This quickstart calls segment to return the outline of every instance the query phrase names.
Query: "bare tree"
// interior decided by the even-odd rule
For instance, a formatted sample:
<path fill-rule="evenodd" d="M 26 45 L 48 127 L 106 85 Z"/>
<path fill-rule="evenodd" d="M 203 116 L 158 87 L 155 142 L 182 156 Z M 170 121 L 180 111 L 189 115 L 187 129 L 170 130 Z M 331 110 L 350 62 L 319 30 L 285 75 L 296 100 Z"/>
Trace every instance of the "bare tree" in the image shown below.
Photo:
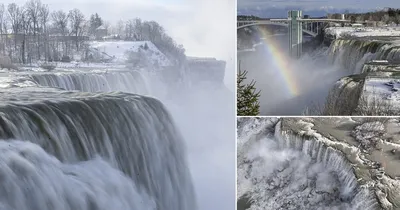
<path fill-rule="evenodd" d="M 60 33 L 64 36 L 66 36 L 68 34 L 68 30 L 67 26 L 68 22 L 68 16 L 64 11 L 60 10 L 52 13 L 51 12 L 51 17 L 53 21 L 55 26 L 59 33 Z"/>
<path fill-rule="evenodd" d="M 22 27 L 22 10 L 17 4 L 13 3 L 12 3 L 8 5 L 7 10 L 8 14 L 8 18 L 10 22 L 12 31 L 14 35 L 14 51 L 18 50 L 17 49 L 17 36 L 20 31 L 21 31 Z M 10 56 L 12 56 L 11 54 Z"/>
<path fill-rule="evenodd" d="M 13 33 L 16 34 L 20 31 L 21 25 L 21 21 L 22 11 L 20 7 L 16 4 L 14 3 L 12 3 L 7 6 L 8 15 L 12 29 Z"/>
<path fill-rule="evenodd" d="M 68 16 L 64 11 L 60 10 L 52 13 L 51 12 L 51 17 L 54 23 L 54 25 L 56 29 L 64 38 L 63 43 L 64 41 L 64 45 L 63 50 L 65 56 L 67 53 L 67 42 L 65 39 L 67 35 L 68 34 L 68 30 L 67 26 L 68 22 Z"/>
<path fill-rule="evenodd" d="M 373 88 L 372 92 L 370 95 L 366 94 L 362 95 L 360 98 L 358 106 L 356 110 L 355 111 L 355 115 L 364 116 L 398 116 L 399 114 L 398 110 L 391 101 L 385 100 L 379 96 L 379 93 Z"/>
<path fill-rule="evenodd" d="M 49 20 L 49 14 L 50 14 L 49 10 L 48 5 L 42 5 L 42 6 L 40 9 L 40 14 L 39 18 L 40 26 L 42 29 L 44 41 L 44 48 L 45 60 L 48 61 L 49 57 L 49 52 L 48 33 L 47 24 Z"/>
<path fill-rule="evenodd" d="M 4 4 L 0 4 L 0 33 L 1 35 L 5 33 L 3 32 L 6 32 L 6 26 L 7 24 L 4 13 L 5 13 L 5 9 Z M 7 41 L 7 37 L 4 37 L 4 40 L 1 36 L 0 38 L 0 42 L 1 46 L 0 47 L 4 55 L 5 53 L 5 46 L 6 46 L 5 42 Z"/>
<path fill-rule="evenodd" d="M 120 35 L 122 35 L 122 34 L 124 30 L 124 22 L 121 20 L 120 19 L 117 23 L 116 28 L 116 33 Z"/>
<path fill-rule="evenodd" d="M 31 0 L 27 2 L 25 6 L 25 16 L 30 20 L 29 23 L 30 25 L 28 27 L 33 33 L 33 37 L 35 40 L 35 46 L 36 44 L 38 58 L 40 59 L 40 45 L 39 36 L 36 35 L 40 32 L 39 31 L 40 11 L 42 7 L 41 1 L 39 0 Z"/>
<path fill-rule="evenodd" d="M 134 33 L 136 31 L 135 28 L 135 20 L 129 20 L 126 22 L 125 29 L 125 39 L 130 40 L 134 39 Z M 138 38 L 136 37 L 135 37 L 136 40 Z"/>
<path fill-rule="evenodd" d="M 47 24 L 49 20 L 49 13 L 50 15 L 48 5 L 42 5 L 41 9 L 40 7 L 40 12 L 39 21 L 41 25 L 43 32 L 46 33 L 47 29 Z"/>
<path fill-rule="evenodd" d="M 79 36 L 82 35 L 83 30 L 85 21 L 85 18 L 82 12 L 78 9 L 74 9 L 70 11 L 69 12 L 69 18 L 71 26 L 72 32 L 75 35 L 76 39 L 76 49 L 79 50 Z"/>
<path fill-rule="evenodd" d="M 32 25 L 33 36 L 34 35 L 36 35 L 39 31 L 39 24 L 40 16 L 39 18 L 41 7 L 42 9 L 42 5 L 40 0 L 31 0 L 27 2 L 25 6 L 26 14 L 27 18 L 29 18 Z"/>
<path fill-rule="evenodd" d="M 134 22 L 134 26 L 133 30 L 135 31 L 136 35 L 136 39 L 139 41 L 143 41 L 143 31 L 142 20 L 139 18 L 137 18 L 133 20 Z"/>
<path fill-rule="evenodd" d="M 3 34 L 4 26 L 6 25 L 5 22 L 5 17 L 4 19 L 5 15 L 4 17 L 5 9 L 4 4 L 0 4 L 0 34 Z"/>
<path fill-rule="evenodd" d="M 21 54 L 22 63 L 26 64 L 27 63 L 26 58 L 26 52 L 28 52 L 28 56 L 29 62 L 31 62 L 32 56 L 31 51 L 30 53 L 28 47 L 27 42 L 26 35 L 29 34 L 31 27 L 32 20 L 30 18 L 27 11 L 26 10 L 22 10 L 21 13 L 21 23 L 22 35 Z"/>
<path fill-rule="evenodd" d="M 158 24 L 158 23 L 154 21 L 149 21 L 151 22 L 145 22 L 145 27 L 148 32 L 148 40 L 152 41 L 154 43 L 158 43 L 161 41 L 163 33 L 164 35 L 165 33 L 165 31 L 163 27 Z"/>

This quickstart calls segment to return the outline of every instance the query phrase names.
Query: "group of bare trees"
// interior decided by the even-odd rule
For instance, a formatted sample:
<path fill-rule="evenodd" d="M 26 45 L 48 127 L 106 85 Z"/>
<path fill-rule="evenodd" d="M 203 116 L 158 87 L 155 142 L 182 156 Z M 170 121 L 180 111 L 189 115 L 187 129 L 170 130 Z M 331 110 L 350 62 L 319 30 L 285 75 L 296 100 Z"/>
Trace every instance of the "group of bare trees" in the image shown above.
<path fill-rule="evenodd" d="M 78 9 L 73 9 L 68 12 L 62 10 L 54 11 L 50 11 L 48 5 L 42 4 L 40 0 L 30 0 L 23 5 L 18 5 L 14 3 L 6 5 L 0 3 L 0 54 L 8 56 L 15 62 L 22 63 L 30 63 L 38 60 L 55 61 L 61 60 L 65 57 L 72 57 L 77 54 L 84 55 L 85 40 L 95 36 L 96 29 L 100 26 L 102 26 L 111 33 L 118 34 L 118 38 L 131 41 L 151 41 L 173 62 L 177 64 L 181 63 L 185 59 L 184 48 L 176 43 L 165 31 L 164 28 L 154 21 L 143 21 L 138 18 L 125 21 L 119 21 L 113 26 L 103 20 L 97 13 L 92 15 L 87 20 L 83 13 Z"/>
<path fill-rule="evenodd" d="M 79 37 L 84 35 L 86 21 L 82 12 L 76 8 L 67 13 L 63 10 L 50 12 L 48 5 L 42 4 L 40 0 L 30 0 L 21 6 L 14 3 L 6 5 L 0 3 L 0 53 L 11 57 L 14 62 L 20 62 L 25 63 L 42 59 L 48 60 L 59 59 L 58 53 L 62 56 L 68 55 L 69 45 L 74 42 L 77 50 L 79 50 Z M 75 36 L 76 39 L 66 38 L 68 36 Z"/>

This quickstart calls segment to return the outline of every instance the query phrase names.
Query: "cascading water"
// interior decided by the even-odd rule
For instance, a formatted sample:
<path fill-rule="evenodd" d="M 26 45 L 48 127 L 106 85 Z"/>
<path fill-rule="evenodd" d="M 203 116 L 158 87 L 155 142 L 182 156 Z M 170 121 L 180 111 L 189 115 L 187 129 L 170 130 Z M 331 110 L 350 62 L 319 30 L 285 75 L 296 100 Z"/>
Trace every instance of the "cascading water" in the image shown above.
<path fill-rule="evenodd" d="M 65 125 L 61 126 L 57 121 L 50 119 L 39 120 L 60 128 L 61 134 L 57 135 L 46 130 L 43 138 L 39 135 L 40 143 L 38 143 L 45 151 L 57 157 L 62 162 L 70 163 L 64 156 L 74 159 L 72 165 L 77 161 L 84 161 L 98 154 L 116 168 L 132 179 L 137 187 L 149 195 L 159 209 L 233 209 L 235 204 L 235 164 L 235 147 L 234 140 L 235 118 L 234 95 L 224 86 L 220 73 L 225 71 L 225 65 L 214 65 L 218 61 L 206 58 L 204 63 L 210 63 L 211 70 L 201 64 L 192 66 L 188 60 L 188 66 L 166 68 L 159 71 L 148 69 L 128 69 L 125 65 L 116 67 L 111 65 L 97 67 L 91 65 L 84 68 L 71 66 L 46 72 L 36 69 L 29 69 L 23 72 L 10 72 L 8 76 L 13 79 L 5 82 L 4 88 L 29 86 L 29 90 L 35 89 L 39 91 L 51 88 L 57 89 L 61 97 L 68 97 L 61 108 L 56 107 L 56 111 L 45 108 L 42 114 L 70 110 L 71 117 L 59 117 Z M 93 112 L 85 104 L 82 108 L 78 105 L 85 96 L 92 97 L 93 93 L 119 91 L 150 96 L 159 99 L 171 114 L 186 142 L 188 156 L 186 160 L 184 147 L 177 142 L 164 143 L 166 137 L 157 135 L 169 126 L 156 126 L 158 118 L 146 117 L 149 121 L 149 130 L 143 131 L 137 128 L 143 123 L 139 120 L 132 123 L 127 123 L 126 118 L 136 118 L 135 115 L 125 114 L 117 119 L 111 114 L 103 114 L 101 110 L 114 111 L 107 103 L 99 103 L 94 119 L 102 121 L 101 125 L 95 122 L 85 126 L 85 122 L 92 121 L 83 119 L 79 115 L 88 115 Z M 63 156 L 59 156 L 47 150 L 62 151 L 54 139 L 73 139 L 75 135 L 85 139 L 69 144 L 62 144 L 68 152 L 62 152 Z M 144 140 L 134 139 L 136 134 L 159 139 L 153 141 L 166 152 L 149 149 L 151 145 Z M 134 131 L 131 135 L 113 133 L 108 140 L 99 139 L 100 145 L 94 143 L 99 135 L 110 135 L 111 131 L 122 128 Z M 36 135 L 42 130 L 35 121 L 41 117 L 35 117 L 26 127 L 32 126 L 37 130 L 25 132 Z M 147 163 L 140 166 L 120 165 L 122 161 L 129 162 L 135 158 Z M 180 151 L 181 159 L 168 159 L 164 154 L 173 151 Z M 35 99 L 35 95 L 29 96 L 29 100 L 35 100 L 34 106 L 44 100 L 59 101 L 55 97 Z M 154 165 L 154 169 L 159 169 L 152 172 L 141 172 L 142 168 Z M 137 144 L 143 144 L 143 151 L 132 151 L 131 146 L 136 148 Z M 125 138 L 121 144 L 114 145 L 117 137 Z M 100 94 L 100 98 L 121 93 Z M 151 114 L 144 106 L 142 115 Z M 78 99 L 69 96 L 74 94 L 83 95 Z M 9 135 L 13 138 L 34 141 L 29 139 Z M 104 124 L 114 124 L 115 128 L 108 128 Z M 123 107 L 118 111 L 125 113 L 128 108 Z M 63 107 L 75 106 L 74 110 Z M 92 92 L 92 93 L 77 93 L 77 91 Z M 78 126 L 70 121 L 79 121 Z M 168 161 L 179 161 L 174 163 L 166 163 Z M 73 91 L 73 93 L 67 93 L 63 91 Z M 175 163 L 177 167 L 169 167 Z M 18 98 L 25 97 L 22 93 Z M 211 175 L 208 171 L 215 171 Z M 181 177 L 182 173 L 189 173 Z M 23 120 L 26 115 L 19 118 Z M 69 133 L 70 126 L 73 131 Z M 214 75 L 214 69 L 218 74 Z M 75 113 L 75 109 L 81 109 Z M 85 147 L 93 148 L 93 151 Z M 149 177 L 144 180 L 143 176 Z"/>
<path fill-rule="evenodd" d="M 156 206 L 153 199 L 143 190 L 140 190 L 132 180 L 117 169 L 113 168 L 108 162 L 103 160 L 99 157 L 88 161 L 84 161 L 71 164 L 62 163 L 54 157 L 50 155 L 37 145 L 29 142 L 12 140 L 8 141 L 0 141 L 0 210 L 7 210 L 15 209 L 22 210 L 70 210 L 74 209 L 87 210 L 91 210 L 96 209 L 100 210 L 117 209 L 155 210 Z"/>
<path fill-rule="evenodd" d="M 90 73 L 92 72 L 85 73 L 81 72 L 73 73 L 51 73 L 33 74 L 29 76 L 37 83 L 42 86 L 55 87 L 61 88 L 67 90 L 77 90 L 87 92 L 103 92 L 118 91 L 135 93 L 146 94 L 148 93 L 149 89 L 148 85 L 140 72 L 136 71 L 109 71 L 111 72 L 99 73 Z"/>
<path fill-rule="evenodd" d="M 3 193 L 11 186 L 16 186 L 14 195 L 20 195 L 22 203 L 16 204 L 15 200 L 2 198 L 0 202 L 6 209 L 10 206 L 14 209 L 39 209 L 48 204 L 48 209 L 178 209 L 183 210 L 196 208 L 194 192 L 184 150 L 184 143 L 169 114 L 158 100 L 143 96 L 121 93 L 97 94 L 38 89 L 34 91 L 21 88 L 11 88 L 1 93 L 3 103 L 0 107 L 0 137 L 11 143 L 1 142 L 0 150 L 7 150 L 7 144 L 12 150 L 0 154 L 0 161 L 5 167 L 0 179 Z M 39 194 L 44 197 L 30 196 L 25 193 L 37 194 L 45 189 L 54 193 Z M 20 142 L 13 142 L 12 139 L 30 141 L 36 145 Z M 19 178 L 29 176 L 24 186 Z M 72 193 L 71 187 L 80 185 Z M 21 185 L 28 188 L 22 190 Z M 58 203 L 54 203 L 58 199 L 62 200 Z"/>
<path fill-rule="evenodd" d="M 380 37 L 374 38 L 368 37 L 366 38 L 357 38 L 339 39 L 333 40 L 328 51 L 329 57 L 334 65 L 340 66 L 346 70 L 350 76 L 340 79 L 331 90 L 326 103 L 327 106 L 324 111 L 326 115 L 395 115 L 397 109 L 394 107 L 393 103 L 387 95 L 391 95 L 390 89 L 383 94 L 380 94 L 378 88 L 386 82 L 380 79 L 389 79 L 396 76 L 399 70 L 389 64 L 400 61 L 400 47 L 397 41 L 395 43 L 395 38 L 385 37 Z M 371 78 L 375 78 L 383 84 L 370 82 Z M 349 101 L 349 97 L 355 99 Z"/>
<path fill-rule="evenodd" d="M 270 118 L 256 122 L 250 120 L 238 129 L 238 135 L 243 137 L 239 140 L 244 144 L 238 145 L 238 198 L 241 204 L 248 203 L 240 209 L 350 209 L 365 209 L 372 210 L 379 209 L 379 205 L 375 196 L 368 188 L 359 186 L 352 168 L 347 159 L 338 151 L 312 138 L 307 139 L 281 130 L 281 120 L 277 123 L 270 123 Z M 262 128 L 254 128 L 253 134 L 248 128 L 263 124 Z M 247 135 L 242 134 L 247 131 Z"/>
<path fill-rule="evenodd" d="M 367 40 L 359 38 L 360 39 L 338 39 L 333 41 L 330 46 L 328 53 L 333 63 L 342 66 L 350 71 L 351 74 L 356 74 L 363 73 L 361 71 L 364 63 L 373 60 L 400 60 L 400 47 L 396 44 L 387 40 Z"/>
<path fill-rule="evenodd" d="M 324 106 L 331 106 L 330 104 L 332 100 L 329 95 L 330 89 L 335 95 L 335 100 L 342 101 L 348 100 L 351 98 L 357 99 L 351 102 L 351 106 L 357 105 L 361 93 L 364 85 L 360 83 L 356 89 L 353 84 L 345 85 L 335 85 L 335 82 L 341 83 L 340 79 L 349 76 L 374 71 L 377 69 L 364 68 L 364 64 L 373 60 L 379 60 L 400 61 L 400 46 L 394 37 L 359 37 L 335 39 L 329 42 L 330 47 L 314 46 L 318 49 L 311 52 L 304 52 L 302 58 L 298 60 L 289 59 L 285 52 L 288 47 L 286 46 L 287 40 L 287 36 L 271 36 L 267 29 L 261 26 L 260 27 L 247 28 L 246 33 L 238 31 L 239 42 L 243 39 L 247 41 L 249 40 L 260 39 L 260 43 L 256 45 L 250 50 L 242 51 L 238 52 L 238 58 L 241 62 L 241 69 L 248 71 L 248 82 L 255 80 L 257 89 L 261 90 L 260 103 L 260 111 L 261 115 L 297 115 L 301 114 L 322 115 L 345 115 L 345 112 L 336 112 L 330 107 L 327 111 Z M 304 43 L 311 49 L 310 45 L 314 42 Z M 350 108 L 351 114 L 355 114 L 354 109 Z M 359 78 L 365 79 L 365 75 L 360 75 Z M 348 92 L 353 92 L 350 98 Z M 337 93 L 346 93 L 342 95 L 337 95 Z M 336 110 L 341 109 L 341 107 L 335 107 Z M 252 35 L 244 35 L 248 33 Z M 339 90 L 336 88 L 344 88 Z"/>
<path fill-rule="evenodd" d="M 359 99 L 361 95 L 363 89 L 364 81 L 362 76 L 356 75 L 350 75 L 352 76 L 342 78 L 337 82 L 334 85 L 328 95 L 324 108 L 324 115 L 329 115 L 334 116 L 338 115 L 347 116 L 352 115 L 357 108 L 359 104 Z M 347 100 L 351 98 L 353 100 Z"/>
<path fill-rule="evenodd" d="M 214 81 L 210 82 L 205 81 L 192 84 L 187 80 L 178 80 L 172 75 L 166 79 L 164 74 L 170 74 L 166 72 L 156 73 L 149 71 L 142 71 L 129 73 L 129 70 L 123 71 L 81 71 L 75 69 L 70 71 L 56 72 L 38 72 L 18 74 L 18 83 L 28 83 L 40 89 L 47 87 L 57 88 L 72 91 L 88 91 L 92 92 L 105 91 L 122 91 L 141 94 L 147 94 L 160 100 L 168 109 L 176 122 L 176 126 L 180 129 L 188 147 L 188 165 L 193 178 L 193 183 L 195 190 L 196 198 L 192 197 L 193 193 L 188 191 L 184 197 L 180 196 L 175 192 L 179 188 L 186 188 L 175 183 L 170 193 L 162 192 L 175 197 L 173 199 L 168 196 L 162 200 L 174 202 L 178 199 L 184 198 L 189 203 L 180 209 L 196 209 L 198 203 L 198 209 L 234 209 L 235 187 L 235 171 L 234 164 L 235 146 L 233 142 L 234 137 L 234 101 L 233 94 L 227 91 L 223 84 Z M 140 81 L 144 81 L 144 85 L 132 83 L 130 76 L 138 77 Z M 127 126 L 126 124 L 107 119 L 103 121 L 110 123 L 115 123 L 119 126 Z M 210 193 L 210 184 L 219 188 Z M 208 175 L 207 171 L 215 171 L 213 175 Z M 209 202 L 212 200 L 223 200 L 223 202 Z M 183 205 L 178 206 L 165 209 L 176 209 Z M 159 169 L 165 169 L 164 173 L 168 171 L 165 166 Z M 148 154 L 158 154 L 153 151 Z M 154 185 L 160 185 L 159 181 Z M 86 133 L 83 131 L 75 133 Z M 118 168 L 123 171 L 123 167 Z"/>

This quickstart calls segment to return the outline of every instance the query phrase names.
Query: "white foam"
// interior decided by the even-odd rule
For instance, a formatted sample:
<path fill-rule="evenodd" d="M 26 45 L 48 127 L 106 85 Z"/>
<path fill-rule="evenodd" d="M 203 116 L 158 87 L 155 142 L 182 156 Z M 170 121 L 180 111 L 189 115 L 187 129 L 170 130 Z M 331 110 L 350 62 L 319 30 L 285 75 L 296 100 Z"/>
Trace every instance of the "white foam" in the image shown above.
<path fill-rule="evenodd" d="M 60 210 L 77 209 L 84 210 L 97 209 L 106 210 L 113 209 L 117 210 L 136 209 L 150 210 L 156 209 L 154 201 L 144 192 L 138 189 L 132 180 L 100 158 L 96 158 L 92 160 L 70 164 L 61 163 L 58 159 L 50 155 L 37 145 L 29 142 L 17 141 L 6 141 L 2 140 L 0 143 L 0 209 L 7 209 L 30 210 L 34 209 L 49 210 Z"/>

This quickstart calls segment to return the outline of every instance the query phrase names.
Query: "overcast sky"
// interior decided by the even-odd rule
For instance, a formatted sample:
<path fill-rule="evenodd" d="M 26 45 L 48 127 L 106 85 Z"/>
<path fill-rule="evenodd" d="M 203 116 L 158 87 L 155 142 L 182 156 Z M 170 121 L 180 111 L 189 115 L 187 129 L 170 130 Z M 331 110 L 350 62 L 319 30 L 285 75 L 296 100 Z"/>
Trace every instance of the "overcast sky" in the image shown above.
<path fill-rule="evenodd" d="M 304 8 L 315 9 L 323 7 L 327 7 L 341 9 L 345 8 L 362 9 L 374 9 L 388 7 L 393 7 L 400 8 L 400 0 L 238 0 L 238 9 L 252 9 L 272 7 L 300 6 Z"/>
<path fill-rule="evenodd" d="M 372 11 L 383 8 L 388 7 L 400 8 L 400 0 L 238 0 L 238 4 L 237 13 L 240 15 L 253 15 L 261 17 L 278 18 L 283 18 L 287 16 L 287 10 L 294 9 L 299 9 L 303 10 L 303 14 L 312 15 L 310 16 L 319 17 L 324 16 L 328 13 L 339 13 L 344 12 L 347 10 L 351 12 L 363 12 Z"/>
<path fill-rule="evenodd" d="M 236 17 L 235 4 L 235 0 L 67 0 L 42 0 L 42 3 L 48 4 L 51 10 L 55 10 L 62 9 L 67 11 L 74 8 L 78 8 L 87 16 L 96 12 L 104 19 L 113 22 L 117 22 L 120 18 L 126 20 L 132 18 L 139 17 L 145 20 L 154 20 L 160 23 L 177 42 L 184 45 L 187 50 L 187 55 L 204 56 L 212 56 L 224 59 L 228 59 L 234 55 L 235 31 L 235 22 Z M 25 0 L 4 0 L 1 2 L 6 4 L 14 2 L 20 5 L 25 3 Z"/>

